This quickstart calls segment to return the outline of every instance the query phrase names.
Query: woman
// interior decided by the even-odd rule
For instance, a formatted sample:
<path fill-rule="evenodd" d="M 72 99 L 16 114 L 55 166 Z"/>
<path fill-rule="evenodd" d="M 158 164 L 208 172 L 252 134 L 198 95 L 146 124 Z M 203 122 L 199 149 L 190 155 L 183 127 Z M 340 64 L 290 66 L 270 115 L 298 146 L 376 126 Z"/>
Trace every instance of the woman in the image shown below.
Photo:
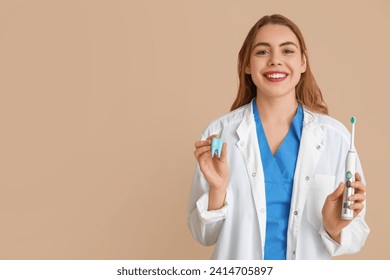
<path fill-rule="evenodd" d="M 194 237 L 203 245 L 215 245 L 213 259 L 329 259 L 333 256 L 358 252 L 363 246 L 370 230 L 364 220 L 366 188 L 360 161 L 356 164 L 356 181 L 352 185 L 356 193 L 348 199 L 354 202 L 350 207 L 354 212 L 354 219 L 350 221 L 341 220 L 341 207 L 344 188 L 345 159 L 349 148 L 349 132 L 343 125 L 327 115 L 328 111 L 310 68 L 304 40 L 298 26 L 280 14 L 262 17 L 252 28 L 247 36 L 239 53 L 238 72 L 240 81 L 238 94 L 229 113 L 210 123 L 203 133 L 202 140 L 196 142 L 194 154 L 198 162 L 194 176 L 188 211 L 188 225 Z M 224 142 L 220 158 L 211 155 L 211 139 L 215 137 L 221 137 Z"/>

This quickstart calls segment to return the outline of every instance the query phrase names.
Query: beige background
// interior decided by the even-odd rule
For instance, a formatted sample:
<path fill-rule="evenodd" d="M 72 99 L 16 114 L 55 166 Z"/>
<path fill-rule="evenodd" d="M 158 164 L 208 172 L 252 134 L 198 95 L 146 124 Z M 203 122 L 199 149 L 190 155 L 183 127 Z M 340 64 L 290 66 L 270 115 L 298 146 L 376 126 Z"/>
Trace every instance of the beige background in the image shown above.
<path fill-rule="evenodd" d="M 367 221 L 373 230 L 362 252 L 356 255 L 340 257 L 348 259 L 390 259 L 388 204 L 390 189 L 387 177 L 389 166 L 389 57 L 390 0 L 361 1 L 222 1 L 166 1 L 93 1 L 7 0 L 0 3 L 0 259 L 209 259 L 212 250 L 193 241 L 186 224 L 186 208 L 194 168 L 193 143 L 210 120 L 228 111 L 237 90 L 236 65 L 237 54 L 250 27 L 264 14 L 282 13 L 297 23 L 303 31 L 309 50 L 311 65 L 329 106 L 331 115 L 347 125 L 351 115 L 357 116 L 356 141 L 368 183 Z"/>

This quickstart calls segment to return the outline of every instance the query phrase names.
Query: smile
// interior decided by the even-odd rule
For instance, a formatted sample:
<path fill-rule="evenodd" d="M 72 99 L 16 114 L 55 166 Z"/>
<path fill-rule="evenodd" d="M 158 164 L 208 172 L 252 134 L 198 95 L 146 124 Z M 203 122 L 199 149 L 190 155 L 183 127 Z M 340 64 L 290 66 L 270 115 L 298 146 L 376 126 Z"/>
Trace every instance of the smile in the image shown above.
<path fill-rule="evenodd" d="M 273 82 L 277 82 L 282 81 L 287 77 L 287 73 L 283 72 L 266 72 L 268 73 L 264 73 L 264 75 L 267 79 L 268 80 Z"/>
<path fill-rule="evenodd" d="M 279 78 L 283 78 L 286 77 L 286 74 L 278 73 L 277 74 L 273 74 L 265 75 L 269 78 L 275 79 Z"/>

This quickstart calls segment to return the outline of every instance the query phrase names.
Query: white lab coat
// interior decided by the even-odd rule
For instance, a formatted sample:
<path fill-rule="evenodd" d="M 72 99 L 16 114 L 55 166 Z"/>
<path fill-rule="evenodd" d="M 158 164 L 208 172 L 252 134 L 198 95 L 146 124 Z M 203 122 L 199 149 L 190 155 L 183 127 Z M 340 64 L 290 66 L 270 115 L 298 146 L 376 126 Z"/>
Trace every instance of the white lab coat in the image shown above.
<path fill-rule="evenodd" d="M 207 212 L 209 187 L 197 163 L 188 207 L 188 225 L 194 238 L 204 245 L 216 245 L 212 259 L 263 259 L 266 228 L 266 206 L 264 177 L 253 112 L 251 102 L 210 123 L 202 135 L 202 140 L 213 134 L 219 134 L 227 145 L 228 163 L 230 175 L 224 208 Z M 366 208 L 346 227 L 342 231 L 340 244 L 331 239 L 323 227 L 321 210 L 326 198 L 344 179 L 345 163 L 350 141 L 349 132 L 342 124 L 328 116 L 314 113 L 304 108 L 303 128 L 294 179 L 287 235 L 287 259 L 329 259 L 333 256 L 358 252 L 363 246 L 370 230 L 364 220 Z M 356 169 L 362 176 L 365 183 L 360 161 L 358 160 Z"/>

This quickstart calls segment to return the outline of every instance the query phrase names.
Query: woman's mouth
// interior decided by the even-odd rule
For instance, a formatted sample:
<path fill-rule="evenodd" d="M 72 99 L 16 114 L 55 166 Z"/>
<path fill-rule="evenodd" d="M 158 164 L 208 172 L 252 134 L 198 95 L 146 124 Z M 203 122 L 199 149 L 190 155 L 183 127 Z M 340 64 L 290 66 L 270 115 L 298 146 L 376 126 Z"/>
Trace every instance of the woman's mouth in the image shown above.
<path fill-rule="evenodd" d="M 279 82 L 285 80 L 288 74 L 284 72 L 268 72 L 264 73 L 264 75 L 266 78 L 268 80 L 272 82 Z"/>

